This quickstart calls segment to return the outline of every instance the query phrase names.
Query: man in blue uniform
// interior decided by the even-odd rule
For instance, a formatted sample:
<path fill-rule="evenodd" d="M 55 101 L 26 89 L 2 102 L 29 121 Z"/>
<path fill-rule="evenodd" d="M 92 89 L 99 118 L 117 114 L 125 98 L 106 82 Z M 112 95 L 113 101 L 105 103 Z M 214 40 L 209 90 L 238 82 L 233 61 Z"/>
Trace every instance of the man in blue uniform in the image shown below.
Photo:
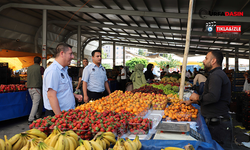
<path fill-rule="evenodd" d="M 75 107 L 75 98 L 77 98 L 80 102 L 82 99 L 82 95 L 78 95 L 73 93 L 73 90 L 72 81 L 68 74 L 67 69 L 68 71 L 68 65 L 70 65 L 71 61 L 74 57 L 72 50 L 72 46 L 69 45 L 64 43 L 59 43 L 56 48 L 56 57 L 54 61 L 45 71 L 43 81 L 43 90 L 44 106 L 46 110 L 45 115 L 46 116 L 51 116 L 55 115 L 60 114 L 62 110 L 67 110 L 76 108 Z"/>
<path fill-rule="evenodd" d="M 105 68 L 101 65 L 101 51 L 99 50 L 94 50 L 92 53 L 92 59 L 93 63 L 88 65 L 84 70 L 83 73 L 82 78 L 83 84 L 84 102 L 86 103 L 90 100 L 95 100 L 100 98 L 104 96 L 105 88 L 109 95 L 111 93 L 110 90 L 107 77 Z"/>

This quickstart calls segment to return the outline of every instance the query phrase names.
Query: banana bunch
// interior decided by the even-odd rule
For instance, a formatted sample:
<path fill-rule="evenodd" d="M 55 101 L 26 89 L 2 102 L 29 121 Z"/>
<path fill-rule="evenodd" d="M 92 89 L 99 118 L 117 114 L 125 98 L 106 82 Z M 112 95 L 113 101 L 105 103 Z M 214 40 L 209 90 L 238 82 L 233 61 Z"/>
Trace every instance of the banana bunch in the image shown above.
<path fill-rule="evenodd" d="M 19 150 L 23 148 L 27 143 L 27 141 L 34 138 L 37 139 L 43 140 L 47 137 L 46 134 L 37 129 L 33 129 L 14 135 L 13 137 L 9 139 L 9 141 L 12 147 L 12 150 Z"/>
<path fill-rule="evenodd" d="M 43 139 L 41 138 L 32 138 L 34 139 L 29 139 L 26 144 L 26 145 L 23 146 L 21 150 L 29 150 L 35 148 L 33 147 L 37 147 L 37 145 L 41 142 L 43 142 Z"/>
<path fill-rule="evenodd" d="M 78 136 L 74 131 L 70 130 L 66 132 L 60 132 L 56 134 L 55 134 L 48 139 L 45 143 L 49 146 L 50 146 L 56 149 L 57 150 L 75 150 L 78 145 Z"/>
<path fill-rule="evenodd" d="M 127 138 L 126 137 L 126 141 L 124 141 L 124 145 L 126 150 L 137 150 L 139 147 L 140 146 L 136 143 Z"/>
<path fill-rule="evenodd" d="M 116 143 L 113 148 L 113 150 L 126 150 L 124 143 L 124 139 L 118 139 Z"/>
<path fill-rule="evenodd" d="M 85 140 L 79 139 L 79 143 L 80 145 L 75 149 L 78 150 L 103 150 L 101 146 L 96 142 L 92 140 L 92 141 Z"/>
<path fill-rule="evenodd" d="M 55 126 L 51 134 L 44 140 L 45 144 L 49 145 L 50 142 L 52 138 L 58 134 L 59 133 L 61 133 L 61 130 L 56 126 Z"/>
<path fill-rule="evenodd" d="M 140 143 L 139 137 L 140 136 L 136 135 L 135 139 L 132 141 L 137 144 L 137 150 L 140 150 L 142 146 L 141 141 Z"/>
<path fill-rule="evenodd" d="M 184 149 L 176 147 L 167 147 L 164 149 L 160 149 L 163 150 L 184 150 Z"/>
<path fill-rule="evenodd" d="M 47 135 L 43 132 L 37 129 L 34 128 L 25 132 L 29 135 L 27 136 L 31 138 L 29 139 L 36 138 L 42 138 L 44 141 L 47 137 Z"/>
<path fill-rule="evenodd" d="M 111 132 L 104 132 L 101 136 L 100 140 L 104 141 L 103 144 L 105 141 L 106 145 L 107 150 L 109 148 L 111 144 L 115 145 L 117 141 L 116 142 L 115 135 Z M 103 145 L 105 145 L 104 143 Z"/>
<path fill-rule="evenodd" d="M 26 146 L 27 146 L 27 149 L 23 149 L 26 150 L 56 150 L 54 148 L 45 144 L 45 143 L 41 141 L 35 146 L 36 145 L 32 145 L 32 141 L 31 143 L 28 142 Z M 28 143 L 29 145 L 30 143 L 30 149 L 29 147 Z"/>
<path fill-rule="evenodd" d="M 7 138 L 6 134 L 5 136 L 4 134 L 5 141 L 2 139 L 0 139 L 0 150 L 12 150 L 12 146 L 8 139 Z"/>

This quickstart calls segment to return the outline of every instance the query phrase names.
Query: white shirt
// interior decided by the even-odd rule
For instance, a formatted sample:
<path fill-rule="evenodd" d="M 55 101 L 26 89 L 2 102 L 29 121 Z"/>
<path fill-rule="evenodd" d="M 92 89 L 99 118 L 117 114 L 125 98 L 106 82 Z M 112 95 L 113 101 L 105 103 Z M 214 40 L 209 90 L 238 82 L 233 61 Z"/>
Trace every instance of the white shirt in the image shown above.
<path fill-rule="evenodd" d="M 44 73 L 43 84 L 43 93 L 44 107 L 48 110 L 52 110 L 47 94 L 48 89 L 50 88 L 56 91 L 57 93 L 56 95 L 58 99 L 59 104 L 61 111 L 64 110 L 68 111 L 70 109 L 74 109 L 75 107 L 75 98 L 73 94 L 73 90 L 72 81 L 67 72 L 68 68 L 67 66 L 63 68 L 55 59 L 54 62 L 46 69 Z"/>
<path fill-rule="evenodd" d="M 199 85 L 201 82 L 206 82 L 207 78 L 205 76 L 201 74 L 197 74 L 194 79 L 193 81 L 193 85 L 197 85 L 196 84 L 198 80 Z"/>
<path fill-rule="evenodd" d="M 164 68 L 164 73 L 165 71 L 168 75 L 169 72 L 169 69 L 168 68 Z"/>
<path fill-rule="evenodd" d="M 188 73 L 187 71 L 185 76 L 188 78 L 192 77 L 191 76 L 189 72 Z"/>
<path fill-rule="evenodd" d="M 103 92 L 105 89 L 105 82 L 108 81 L 105 68 L 100 64 L 100 66 L 98 67 L 93 63 L 91 64 L 90 64 L 84 68 L 82 76 L 82 81 L 86 82 L 87 84 L 87 89 L 92 92 Z"/>
<path fill-rule="evenodd" d="M 121 79 L 123 80 L 126 79 L 126 72 L 124 67 L 121 71 Z M 124 72 L 124 75 L 122 75 L 123 74 Z"/>

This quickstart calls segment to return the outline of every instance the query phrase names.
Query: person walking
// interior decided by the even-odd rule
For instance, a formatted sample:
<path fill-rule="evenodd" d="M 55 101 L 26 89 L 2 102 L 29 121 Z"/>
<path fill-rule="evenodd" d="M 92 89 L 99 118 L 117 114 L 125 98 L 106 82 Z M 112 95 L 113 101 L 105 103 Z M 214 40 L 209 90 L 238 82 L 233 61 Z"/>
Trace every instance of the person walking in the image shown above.
<path fill-rule="evenodd" d="M 32 100 L 32 107 L 28 120 L 28 124 L 31 124 L 35 119 L 40 117 L 41 113 L 38 113 L 42 111 L 40 110 L 39 109 L 39 105 L 42 101 L 41 89 L 42 87 L 42 78 L 40 62 L 41 62 L 41 58 L 37 56 L 35 57 L 34 58 L 34 63 L 32 66 L 28 67 L 27 72 L 27 87 Z"/>
<path fill-rule="evenodd" d="M 108 94 L 110 94 L 111 93 L 107 77 L 105 68 L 101 65 L 101 50 L 95 50 L 93 51 L 92 52 L 92 59 L 93 63 L 88 65 L 83 71 L 82 79 L 83 83 L 82 87 L 83 87 L 84 98 L 84 102 L 86 103 L 90 101 L 88 100 L 95 100 L 103 97 L 104 96 L 105 88 Z"/>
<path fill-rule="evenodd" d="M 82 76 L 84 68 L 89 64 L 87 63 L 89 63 L 87 58 L 83 58 L 82 62 L 83 66 L 83 68 L 82 66 L 79 70 L 78 78 L 79 80 L 78 79 L 78 84 L 76 88 L 76 91 L 80 90 L 81 91 L 81 95 L 83 96 L 83 92 L 82 85 L 83 81 L 82 83 Z M 83 101 L 79 102 L 77 101 L 76 100 L 77 105 L 82 104 L 85 102 Z"/>
<path fill-rule="evenodd" d="M 72 50 L 72 46 L 69 45 L 65 43 L 59 43 L 56 48 L 56 57 L 54 61 L 45 71 L 43 81 L 43 90 L 44 106 L 46 110 L 45 112 L 45 116 L 51 116 L 59 114 L 64 110 L 67 111 L 70 109 L 74 109 L 75 107 L 75 98 L 77 98 L 80 102 L 82 99 L 82 95 L 80 95 L 73 93 L 72 79 L 69 77 L 68 72 L 68 65 L 70 65 L 71 61 L 74 57 Z"/>

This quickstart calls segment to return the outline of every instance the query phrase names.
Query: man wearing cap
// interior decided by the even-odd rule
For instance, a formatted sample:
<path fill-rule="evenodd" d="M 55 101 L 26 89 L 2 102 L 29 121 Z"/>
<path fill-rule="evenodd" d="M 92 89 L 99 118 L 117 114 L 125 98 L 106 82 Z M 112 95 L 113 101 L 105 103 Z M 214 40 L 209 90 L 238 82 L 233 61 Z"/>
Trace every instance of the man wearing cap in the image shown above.
<path fill-rule="evenodd" d="M 84 102 L 86 103 L 90 100 L 95 100 L 103 97 L 104 96 L 105 88 L 109 95 L 111 93 L 110 90 L 107 77 L 105 68 L 101 65 L 101 51 L 99 50 L 95 50 L 93 51 L 92 52 L 92 59 L 93 63 L 88 65 L 83 71 L 82 79 L 83 83 L 83 84 Z"/>
<path fill-rule="evenodd" d="M 69 45 L 64 43 L 59 43 L 56 48 L 56 57 L 54 61 L 45 71 L 43 81 L 43 88 L 44 106 L 46 110 L 45 115 L 46 116 L 51 116 L 59 114 L 64 110 L 74 109 L 75 107 L 75 98 L 79 100 L 80 102 L 82 99 L 82 95 L 78 95 L 74 93 L 73 92 L 72 79 L 69 77 L 68 72 L 68 65 L 70 65 L 71 61 L 74 57 L 72 50 L 72 46 Z"/>

